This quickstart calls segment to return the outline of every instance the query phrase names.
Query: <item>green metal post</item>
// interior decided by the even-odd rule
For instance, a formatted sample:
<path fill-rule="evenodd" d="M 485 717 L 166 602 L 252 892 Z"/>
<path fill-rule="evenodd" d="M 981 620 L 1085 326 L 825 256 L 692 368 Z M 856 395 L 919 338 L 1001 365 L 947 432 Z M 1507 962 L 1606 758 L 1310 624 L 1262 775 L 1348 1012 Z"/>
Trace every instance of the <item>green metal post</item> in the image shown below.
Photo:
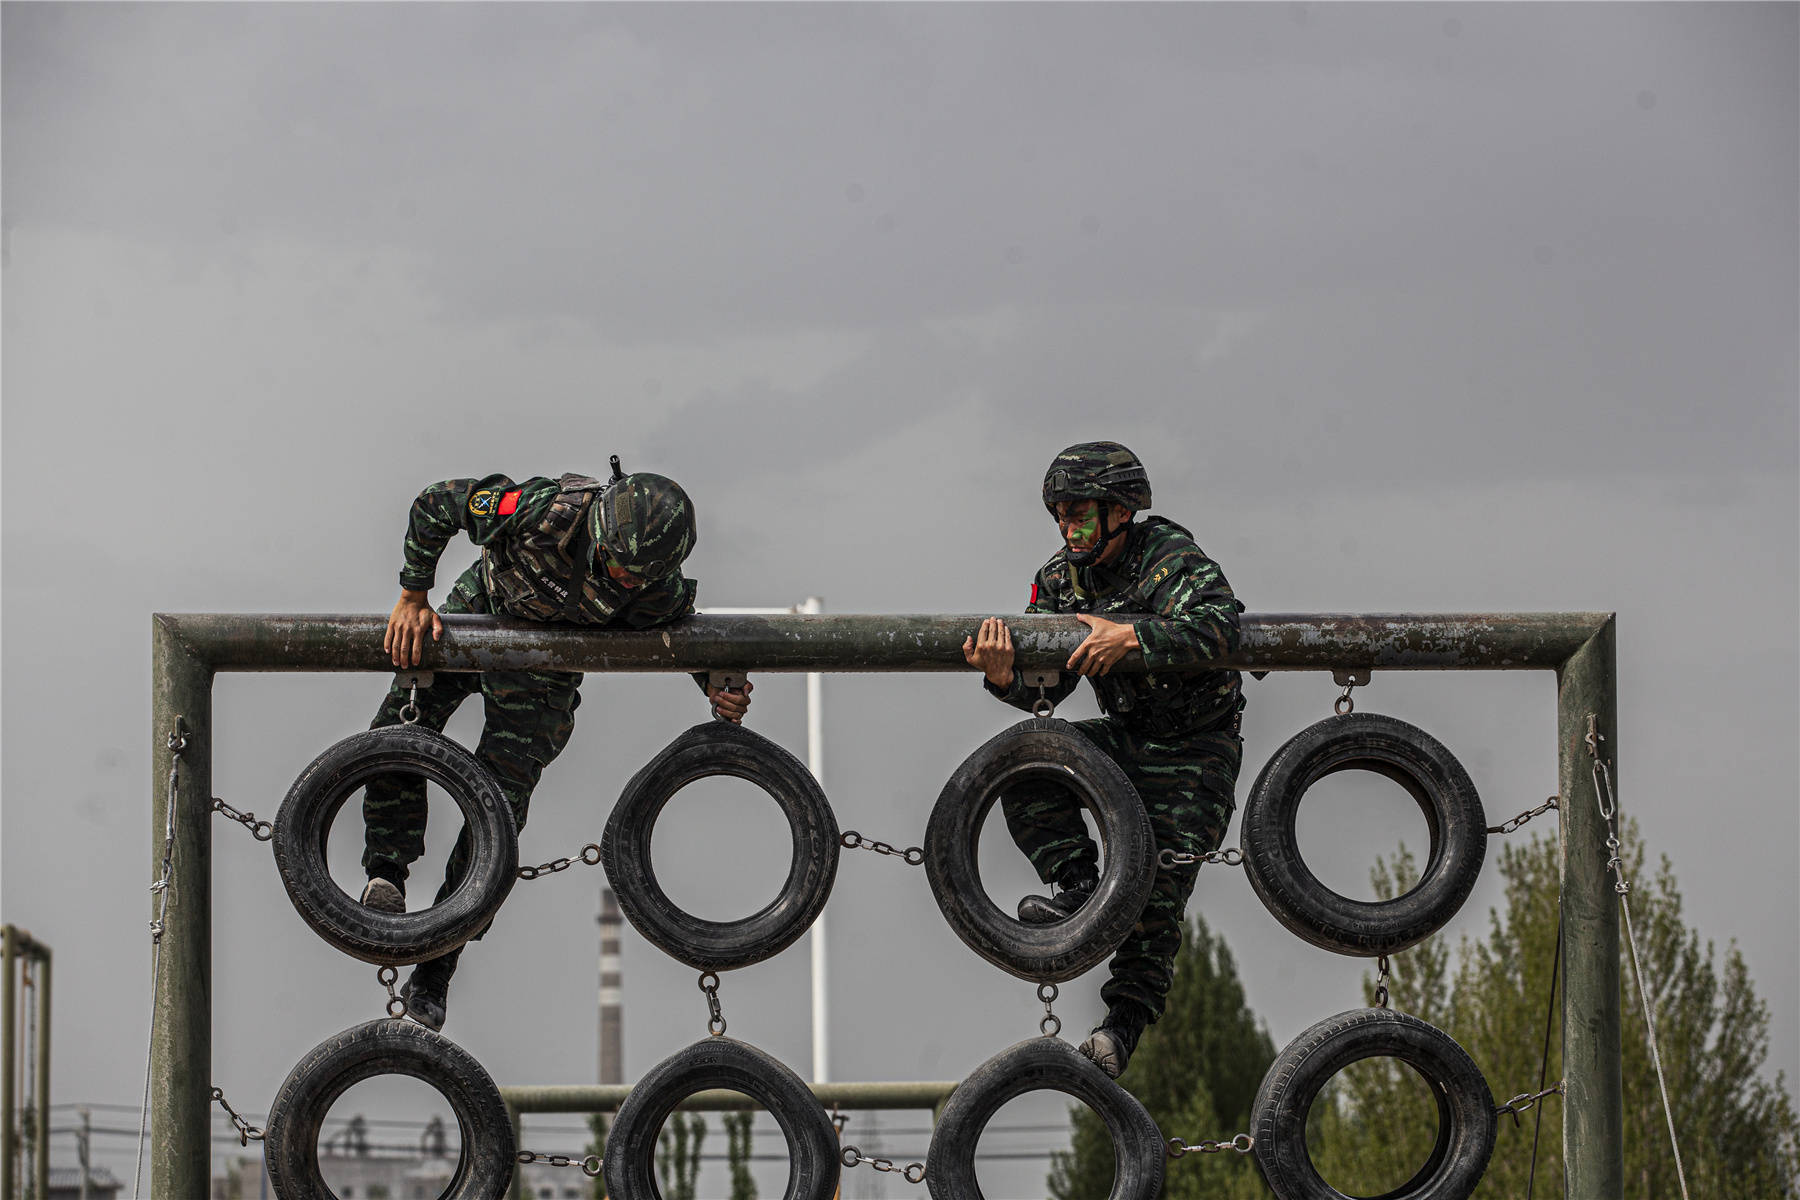
<path fill-rule="evenodd" d="M 51 1034 L 51 953 L 48 947 L 38 943 L 35 952 L 40 968 L 38 982 L 38 1034 L 36 1052 L 34 1095 L 36 1100 L 34 1171 L 35 1186 L 33 1194 L 37 1200 L 48 1198 L 50 1056 Z"/>
<path fill-rule="evenodd" d="M 515 1150 L 524 1149 L 523 1140 L 523 1113 L 509 1101 L 506 1106 L 514 1137 Z M 515 1164 L 509 1191 L 509 1200 L 526 1200 L 523 1164 Z"/>
<path fill-rule="evenodd" d="M 15 1158 L 17 1151 L 14 1134 L 16 1118 L 14 1094 L 16 1017 L 15 962 L 17 955 L 16 933 L 12 925 L 6 925 L 0 932 L 0 956 L 4 963 L 3 982 L 0 986 L 0 1030 L 4 1031 L 0 1043 L 0 1110 L 0 1200 L 14 1200 Z"/>
<path fill-rule="evenodd" d="M 1619 926 L 1619 904 L 1608 870 L 1607 826 L 1599 807 L 1588 738 L 1592 728 L 1600 737 L 1599 754 L 1610 762 L 1613 781 L 1617 781 L 1616 631 L 1611 617 L 1561 668 L 1558 675 L 1559 784 L 1561 802 L 1561 902 L 1565 944 L 1562 1013 L 1564 1076 L 1567 1088 L 1563 1109 L 1565 1194 L 1573 1200 L 1622 1200 L 1623 1164 Z"/>
<path fill-rule="evenodd" d="M 150 1195 L 153 1200 L 193 1200 L 210 1195 L 211 964 L 210 959 L 211 667 L 181 640 L 171 622 L 153 617 L 152 790 L 153 800 L 152 881 L 160 878 L 166 822 L 174 822 L 173 880 L 169 890 L 154 999 L 150 1073 Z M 169 736 L 184 727 L 186 743 L 178 758 L 171 754 Z M 178 782 L 173 815 L 169 813 L 171 767 L 175 766 Z M 156 917 L 160 897 L 152 895 L 152 920 Z"/>

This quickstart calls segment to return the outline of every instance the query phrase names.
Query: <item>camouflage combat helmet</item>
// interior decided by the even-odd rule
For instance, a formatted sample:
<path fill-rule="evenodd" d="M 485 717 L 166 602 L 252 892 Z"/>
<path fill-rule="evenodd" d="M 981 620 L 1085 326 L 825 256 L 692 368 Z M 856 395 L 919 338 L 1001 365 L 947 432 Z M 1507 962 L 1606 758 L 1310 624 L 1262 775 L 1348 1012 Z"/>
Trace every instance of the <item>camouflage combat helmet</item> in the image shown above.
<path fill-rule="evenodd" d="M 1130 520 L 1114 526 L 1109 505 L 1117 504 L 1135 513 L 1151 505 L 1151 491 L 1146 472 L 1137 456 L 1117 442 L 1101 441 L 1076 444 L 1057 454 L 1045 474 L 1042 490 L 1043 503 L 1054 519 L 1058 503 L 1093 499 L 1099 502 L 1098 538 L 1087 550 L 1066 549 L 1067 558 L 1076 566 L 1084 567 L 1096 561 Z"/>
<path fill-rule="evenodd" d="M 618 565 L 645 580 L 655 580 L 673 573 L 690 554 L 698 538 L 693 506 L 684 490 L 670 478 L 652 473 L 620 473 L 616 456 L 612 457 L 613 480 L 591 505 L 590 521 L 594 539 Z"/>
<path fill-rule="evenodd" d="M 1044 478 L 1042 495 L 1045 507 L 1053 513 L 1056 502 L 1093 499 L 1116 503 L 1136 512 L 1149 507 L 1152 501 L 1147 475 L 1139 459 L 1130 450 L 1115 442 L 1100 441 L 1076 444 L 1056 455 Z"/>

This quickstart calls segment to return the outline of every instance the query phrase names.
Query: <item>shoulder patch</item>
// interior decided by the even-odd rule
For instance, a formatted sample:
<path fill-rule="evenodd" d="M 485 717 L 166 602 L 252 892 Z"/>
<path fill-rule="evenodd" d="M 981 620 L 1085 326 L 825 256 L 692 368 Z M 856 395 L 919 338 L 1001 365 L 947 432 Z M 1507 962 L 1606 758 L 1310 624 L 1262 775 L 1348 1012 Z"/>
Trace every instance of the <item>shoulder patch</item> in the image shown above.
<path fill-rule="evenodd" d="M 497 513 L 502 516 L 511 515 L 516 511 L 523 489 L 506 491 L 499 499 Z"/>
<path fill-rule="evenodd" d="M 499 493 L 491 489 L 483 489 L 473 493 L 470 497 L 468 505 L 471 513 L 478 516 L 490 516 L 494 514 L 496 506 L 499 501 Z"/>
<path fill-rule="evenodd" d="M 1039 597 L 1039 585 L 1034 581 L 1031 587 L 1030 601 L 1027 603 L 1035 605 L 1038 601 Z"/>

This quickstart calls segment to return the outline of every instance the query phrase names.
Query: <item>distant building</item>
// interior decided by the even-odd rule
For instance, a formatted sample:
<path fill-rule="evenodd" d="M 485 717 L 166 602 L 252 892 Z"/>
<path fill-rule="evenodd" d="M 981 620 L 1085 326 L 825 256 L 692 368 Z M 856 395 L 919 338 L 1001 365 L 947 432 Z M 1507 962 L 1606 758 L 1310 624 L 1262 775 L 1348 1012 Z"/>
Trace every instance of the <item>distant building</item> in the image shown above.
<path fill-rule="evenodd" d="M 52 1167 L 48 1169 L 47 1200 L 81 1200 L 84 1194 L 82 1187 L 82 1170 L 78 1167 Z M 90 1200 L 117 1200 L 123 1186 L 122 1182 L 116 1179 L 105 1168 L 89 1168 L 85 1196 Z"/>
<path fill-rule="evenodd" d="M 376 1152 L 364 1155 L 326 1152 L 322 1149 L 319 1165 L 339 1200 L 436 1200 L 450 1184 L 458 1161 L 448 1156 L 393 1155 Z M 211 1200 L 276 1200 L 261 1156 L 243 1156 L 231 1161 L 225 1174 L 213 1177 Z M 592 1194 L 588 1178 L 578 1169 L 532 1164 L 517 1168 L 524 1173 L 525 1193 L 531 1200 L 587 1200 Z M 75 1193 L 59 1194 L 52 1185 L 52 1200 L 75 1200 Z M 94 1200 L 115 1200 L 117 1183 L 113 1192 L 95 1196 Z"/>

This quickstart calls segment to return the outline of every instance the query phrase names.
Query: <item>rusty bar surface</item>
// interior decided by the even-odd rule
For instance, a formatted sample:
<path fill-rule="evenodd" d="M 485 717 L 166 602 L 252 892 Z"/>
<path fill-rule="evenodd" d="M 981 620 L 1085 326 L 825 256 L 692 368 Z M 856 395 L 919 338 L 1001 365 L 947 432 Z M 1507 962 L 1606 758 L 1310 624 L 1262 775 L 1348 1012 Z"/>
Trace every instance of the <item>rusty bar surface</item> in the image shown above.
<path fill-rule="evenodd" d="M 786 614 L 782 615 L 699 615 L 660 630 L 622 631 L 560 627 L 479 615 L 447 615 L 443 641 L 430 646 L 422 668 L 453 671 L 524 670 L 599 672 L 667 672 L 730 668 L 779 672 L 968 672 L 961 644 L 987 614 Z M 1254 614 L 1243 617 L 1243 649 L 1218 665 L 1260 670 L 1320 670 L 1337 667 L 1396 669 L 1556 669 L 1589 640 L 1608 618 L 1602 613 L 1524 613 L 1520 614 Z M 392 671 L 381 645 L 387 618 L 377 615 L 159 614 L 157 619 L 211 669 L 230 671 Z M 1020 669 L 1060 669 L 1089 630 L 1072 616 L 1001 614 L 1012 630 Z M 1142 659 L 1134 651 L 1114 670 L 1143 671 Z"/>

